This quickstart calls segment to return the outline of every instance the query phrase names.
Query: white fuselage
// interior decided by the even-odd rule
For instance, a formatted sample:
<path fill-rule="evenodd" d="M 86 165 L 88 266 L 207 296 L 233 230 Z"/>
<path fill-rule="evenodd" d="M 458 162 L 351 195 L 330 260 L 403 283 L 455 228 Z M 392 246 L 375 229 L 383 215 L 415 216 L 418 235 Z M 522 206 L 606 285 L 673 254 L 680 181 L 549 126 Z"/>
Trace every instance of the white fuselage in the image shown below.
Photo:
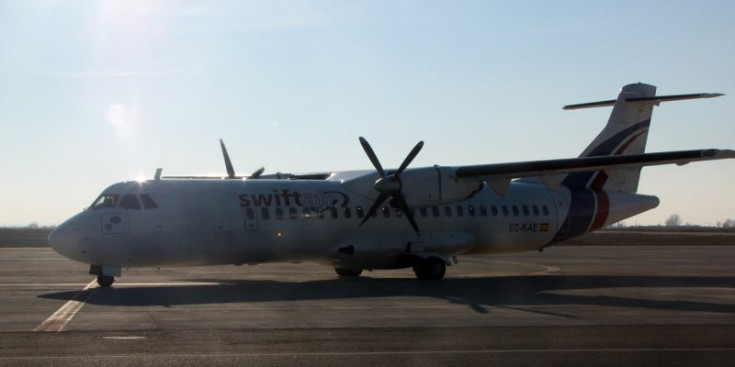
<path fill-rule="evenodd" d="M 106 189 L 103 194 L 121 196 L 146 194 L 155 201 L 155 208 L 124 208 L 120 205 L 107 207 L 91 207 L 62 224 L 52 235 L 54 248 L 67 257 L 86 263 L 119 267 L 236 264 L 305 260 L 323 262 L 336 266 L 373 269 L 397 267 L 396 260 L 403 253 L 433 253 L 448 257 L 461 254 L 518 252 L 539 249 L 553 241 L 569 212 L 570 192 L 563 188 L 555 192 L 540 184 L 514 181 L 503 197 L 486 186 L 465 200 L 449 204 L 412 209 L 421 232 L 415 233 L 401 213 L 386 202 L 363 226 L 359 225 L 375 198 L 351 191 L 339 180 L 151 180 L 115 184 Z M 651 207 L 648 197 L 625 193 L 635 199 L 635 213 L 624 213 L 629 216 Z"/>

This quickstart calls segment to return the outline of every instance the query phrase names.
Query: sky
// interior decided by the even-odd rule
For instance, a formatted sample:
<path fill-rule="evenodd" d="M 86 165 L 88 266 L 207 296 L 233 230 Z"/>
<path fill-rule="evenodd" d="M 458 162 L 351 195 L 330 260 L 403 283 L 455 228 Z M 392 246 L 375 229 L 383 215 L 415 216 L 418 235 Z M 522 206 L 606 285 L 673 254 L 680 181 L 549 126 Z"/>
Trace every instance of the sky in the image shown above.
<path fill-rule="evenodd" d="M 357 139 L 367 137 L 384 166 L 396 168 L 419 139 L 426 145 L 411 166 L 460 165 L 576 157 L 606 124 L 610 108 L 563 111 L 562 105 L 615 98 L 623 85 L 640 81 L 658 86 L 659 95 L 704 92 L 726 93 L 721 98 L 666 103 L 654 110 L 647 152 L 709 148 L 735 148 L 735 1 L 553 1 L 164 1 L 0 0 L 0 167 L 5 176 L 0 181 L 0 226 L 55 225 L 85 208 L 111 183 L 152 176 L 160 166 L 167 175 L 225 174 L 218 138 L 224 139 L 237 172 L 245 175 L 264 165 L 267 173 L 373 169 Z M 735 216 L 735 160 L 645 168 L 638 191 L 660 197 L 659 208 L 627 220 L 626 224 L 662 224 L 671 214 L 679 214 L 685 223 L 712 225 Z"/>

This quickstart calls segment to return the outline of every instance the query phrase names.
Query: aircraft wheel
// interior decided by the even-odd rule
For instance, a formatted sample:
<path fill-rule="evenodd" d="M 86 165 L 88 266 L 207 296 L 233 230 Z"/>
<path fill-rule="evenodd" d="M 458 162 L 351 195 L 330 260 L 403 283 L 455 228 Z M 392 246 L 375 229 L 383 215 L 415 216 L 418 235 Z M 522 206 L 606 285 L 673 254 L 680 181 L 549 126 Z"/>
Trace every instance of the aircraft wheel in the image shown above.
<path fill-rule="evenodd" d="M 110 287 L 114 282 L 114 277 L 112 276 L 98 275 L 97 278 L 97 282 L 99 286 L 104 287 Z"/>
<path fill-rule="evenodd" d="M 429 258 L 424 260 L 423 260 L 413 266 L 414 273 L 419 280 L 440 280 L 444 277 L 446 270 L 446 264 L 442 260 L 435 258 Z"/>
<path fill-rule="evenodd" d="M 352 278 L 360 276 L 362 272 L 362 269 L 337 268 L 335 268 L 336 273 L 341 277 L 346 278 Z"/>

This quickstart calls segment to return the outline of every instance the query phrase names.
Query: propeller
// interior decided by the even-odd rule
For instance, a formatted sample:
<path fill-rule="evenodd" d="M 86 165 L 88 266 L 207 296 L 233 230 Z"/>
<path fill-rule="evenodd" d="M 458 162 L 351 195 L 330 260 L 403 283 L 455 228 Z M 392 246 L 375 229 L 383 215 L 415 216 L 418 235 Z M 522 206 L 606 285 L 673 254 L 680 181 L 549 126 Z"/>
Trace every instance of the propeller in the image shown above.
<path fill-rule="evenodd" d="M 220 139 L 220 142 L 222 153 L 224 157 L 226 167 L 228 175 L 227 179 L 234 179 L 236 178 L 234 169 L 228 153 L 226 149 L 225 145 L 222 139 Z"/>
<path fill-rule="evenodd" d="M 227 179 L 240 179 L 236 175 L 231 161 L 228 153 L 224 143 L 222 139 L 220 139 L 220 144 L 226 167 L 227 173 L 228 174 Z M 248 179 L 256 179 L 260 177 L 264 171 L 265 167 L 261 167 L 252 174 Z"/>
<path fill-rule="evenodd" d="M 387 175 L 378 158 L 366 139 L 360 136 L 359 140 L 363 148 L 371 162 L 381 177 L 372 185 L 379 194 L 377 198 L 360 224 L 361 225 L 365 223 L 389 197 L 391 198 L 390 205 L 395 208 L 401 210 L 405 215 L 414 230 L 419 234 L 419 230 L 412 213 L 402 193 L 402 183 L 400 179 L 400 175 L 408 166 L 418 154 L 424 145 L 422 140 L 413 148 L 397 170 Z"/>

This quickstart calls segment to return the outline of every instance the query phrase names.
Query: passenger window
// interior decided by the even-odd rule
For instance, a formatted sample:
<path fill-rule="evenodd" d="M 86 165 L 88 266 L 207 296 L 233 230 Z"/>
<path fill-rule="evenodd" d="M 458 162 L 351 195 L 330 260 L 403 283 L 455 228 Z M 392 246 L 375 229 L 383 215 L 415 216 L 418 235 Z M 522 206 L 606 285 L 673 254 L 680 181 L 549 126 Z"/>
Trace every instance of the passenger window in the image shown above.
<path fill-rule="evenodd" d="M 338 218 L 338 211 L 336 207 L 330 207 L 329 209 L 331 218 L 335 219 Z"/>
<path fill-rule="evenodd" d="M 491 208 L 492 214 L 494 217 L 498 216 L 498 207 L 496 205 L 492 205 Z"/>
<path fill-rule="evenodd" d="M 451 217 L 452 215 L 452 211 L 450 206 L 445 206 L 444 208 L 446 217 Z"/>
<path fill-rule="evenodd" d="M 140 198 L 142 202 L 144 210 L 154 209 L 158 208 L 158 206 L 154 200 L 153 200 L 149 194 L 140 194 Z"/>
<path fill-rule="evenodd" d="M 248 220 L 254 220 L 255 218 L 255 213 L 253 208 L 252 207 L 248 207 L 246 210 L 246 216 Z"/>
<path fill-rule="evenodd" d="M 457 216 L 459 217 L 463 217 L 464 213 L 463 207 L 458 205 L 456 208 L 457 212 Z"/>
<path fill-rule="evenodd" d="M 507 206 L 506 205 L 502 205 L 501 208 L 503 216 L 507 216 L 506 217 L 509 215 L 509 211 Z"/>
<path fill-rule="evenodd" d="M 268 208 L 263 207 L 261 210 L 261 216 L 263 220 L 268 220 L 270 217 L 270 213 L 268 209 Z"/>
<path fill-rule="evenodd" d="M 116 206 L 118 202 L 120 195 L 116 194 L 104 194 L 99 196 L 91 206 L 92 209 L 107 208 L 111 208 Z"/>
<path fill-rule="evenodd" d="M 297 219 L 298 215 L 297 210 L 295 207 L 290 207 L 289 210 L 289 214 L 291 219 Z"/>
<path fill-rule="evenodd" d="M 539 216 L 539 209 L 537 205 L 533 205 L 532 208 L 534 217 L 535 216 Z"/>
<path fill-rule="evenodd" d="M 485 205 L 481 205 L 480 208 L 480 212 L 483 217 L 487 216 L 487 209 Z"/>
<path fill-rule="evenodd" d="M 401 218 L 403 215 L 403 211 L 399 209 L 395 209 L 395 214 L 397 218 Z"/>
<path fill-rule="evenodd" d="M 384 217 L 388 218 L 390 215 L 390 209 L 384 206 L 381 208 L 382 214 L 383 212 Z"/>
<path fill-rule="evenodd" d="M 544 216 L 549 216 L 549 210 L 547 206 L 545 205 L 544 204 L 542 208 Z"/>
<path fill-rule="evenodd" d="M 348 207 L 343 207 L 343 214 L 345 218 L 351 218 L 351 209 Z"/>
<path fill-rule="evenodd" d="M 435 217 L 439 217 L 440 215 L 440 211 L 438 207 L 434 206 L 433 208 L 432 206 L 432 215 Z"/>
<path fill-rule="evenodd" d="M 317 209 L 317 218 L 319 219 L 323 219 L 325 215 L 324 213 L 325 209 L 321 208 L 319 209 Z"/>
<path fill-rule="evenodd" d="M 422 217 L 425 218 L 427 217 L 428 213 L 427 209 L 425 208 L 420 208 L 419 211 Z"/>
<path fill-rule="evenodd" d="M 311 218 L 311 212 L 308 208 L 304 207 L 303 210 L 303 216 L 306 220 L 307 219 Z"/>
<path fill-rule="evenodd" d="M 524 216 L 528 216 L 530 215 L 529 208 L 527 205 L 523 205 L 522 208 L 523 214 Z"/>
<path fill-rule="evenodd" d="M 359 205 L 356 209 L 356 213 L 358 217 L 359 218 L 363 218 L 365 214 L 364 211 L 364 209 L 360 206 Z"/>
<path fill-rule="evenodd" d="M 472 217 L 474 217 L 476 213 L 475 214 L 475 210 L 474 206 L 470 205 L 468 207 L 468 214 Z"/>
<path fill-rule="evenodd" d="M 137 195 L 133 194 L 124 194 L 119 204 L 120 207 L 127 210 L 141 210 L 141 206 L 139 201 Z"/>
<path fill-rule="evenodd" d="M 513 216 L 519 216 L 519 208 L 515 205 L 513 205 L 512 208 Z"/>
<path fill-rule="evenodd" d="M 282 220 L 284 216 L 284 213 L 282 208 L 278 207 L 275 210 L 276 218 L 280 220 Z"/>

